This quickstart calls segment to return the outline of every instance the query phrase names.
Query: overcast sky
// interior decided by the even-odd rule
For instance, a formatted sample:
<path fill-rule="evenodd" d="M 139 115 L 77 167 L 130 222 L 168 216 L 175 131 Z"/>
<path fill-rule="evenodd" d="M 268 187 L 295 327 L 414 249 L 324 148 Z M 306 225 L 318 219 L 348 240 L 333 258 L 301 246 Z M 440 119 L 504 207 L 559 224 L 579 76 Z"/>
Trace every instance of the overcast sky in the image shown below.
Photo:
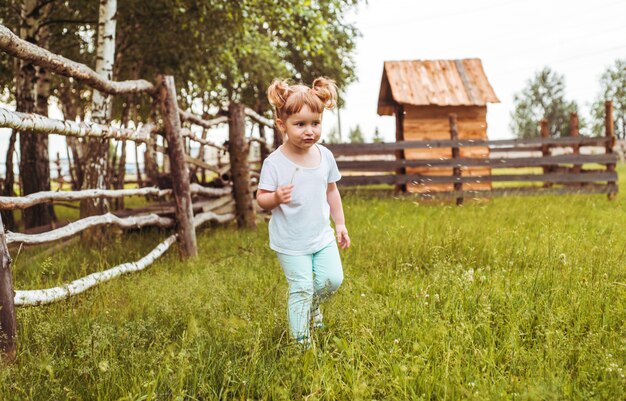
<path fill-rule="evenodd" d="M 378 117 L 376 108 L 384 60 L 445 59 L 480 58 L 488 78 L 501 103 L 488 105 L 488 136 L 493 139 L 512 137 L 509 126 L 514 93 L 519 92 L 533 75 L 546 65 L 565 77 L 568 99 L 579 103 L 582 118 L 588 118 L 590 105 L 597 96 L 599 89 L 598 80 L 602 72 L 618 58 L 626 59 L 626 0 L 449 0 L 429 1 L 407 0 L 369 0 L 349 17 L 356 23 L 362 34 L 357 41 L 356 61 L 358 82 L 343 89 L 346 101 L 345 108 L 341 110 L 342 132 L 345 141 L 350 128 L 360 125 L 366 138 L 370 139 L 377 126 L 386 142 L 395 140 L 395 123 L 393 117 Z M 50 136 L 51 160 L 58 151 L 65 155 L 65 141 L 57 136 Z M 336 113 L 325 112 L 323 128 L 326 134 L 336 125 Z M 8 130 L 0 130 L 0 159 L 5 160 Z M 227 136 L 225 129 L 212 132 L 211 137 L 221 141 Z M 52 109 L 51 117 L 60 118 Z"/>
<path fill-rule="evenodd" d="M 429 1 L 407 0 L 370 0 L 352 17 L 363 34 L 358 41 L 356 58 L 358 82 L 345 89 L 346 107 L 341 112 L 342 137 L 347 138 L 349 129 L 359 123 L 367 139 L 372 136 L 377 125 L 386 141 L 395 141 L 395 122 L 393 117 L 378 117 L 376 108 L 384 60 L 395 60 L 480 58 L 487 76 L 501 104 L 488 104 L 488 137 L 494 139 L 512 137 L 509 126 L 514 93 L 519 92 L 537 71 L 548 66 L 565 77 L 567 98 L 578 103 L 583 118 L 588 118 L 590 105 L 599 93 L 599 75 L 618 58 L 626 59 L 626 0 L 451 0 Z M 327 112 L 324 123 L 325 133 L 336 123 L 336 115 Z"/>

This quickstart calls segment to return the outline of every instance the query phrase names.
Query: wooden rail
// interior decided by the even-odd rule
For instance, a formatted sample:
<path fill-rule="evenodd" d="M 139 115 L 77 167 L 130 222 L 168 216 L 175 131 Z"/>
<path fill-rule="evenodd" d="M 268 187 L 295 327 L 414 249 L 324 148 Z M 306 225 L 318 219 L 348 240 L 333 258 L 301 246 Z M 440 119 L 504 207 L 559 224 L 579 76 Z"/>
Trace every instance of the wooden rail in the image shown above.
<path fill-rule="evenodd" d="M 228 150 L 224 147 L 220 145 L 213 143 L 202 138 L 196 136 L 191 130 L 182 128 L 184 129 L 181 130 L 183 137 L 187 137 L 192 140 L 201 144 L 204 145 L 215 148 L 222 151 L 226 151 Z"/>
<path fill-rule="evenodd" d="M 54 201 L 73 201 L 96 198 L 119 198 L 129 196 L 149 196 L 164 197 L 173 194 L 171 189 L 163 190 L 151 187 L 151 188 L 113 190 L 107 190 L 93 189 L 77 191 L 50 191 L 40 192 L 21 197 L 0 197 L 0 209 L 4 210 L 23 209 L 39 204 Z"/>
<path fill-rule="evenodd" d="M 30 131 L 43 134 L 53 134 L 82 138 L 88 137 L 93 138 L 107 139 L 128 140 L 144 143 L 148 142 L 150 138 L 150 133 L 155 127 L 151 124 L 146 124 L 137 129 L 133 129 L 121 128 L 89 122 L 81 122 L 58 120 L 35 114 L 30 114 L 12 111 L 4 108 L 0 108 L 0 127 L 5 128 L 11 128 L 20 131 Z"/>
<path fill-rule="evenodd" d="M 95 71 L 83 64 L 75 62 L 21 39 L 7 28 L 0 24 L 0 49 L 12 56 L 38 65 L 58 74 L 79 80 L 100 91 L 109 94 L 120 94 L 143 93 L 156 94 L 156 87 L 150 82 L 143 80 L 136 80 L 117 82 L 106 79 L 99 75 Z"/>
<path fill-rule="evenodd" d="M 240 117 L 247 116 L 260 124 L 272 127 L 274 122 L 240 105 L 229 107 L 229 115 L 207 120 L 179 109 L 173 77 L 160 75 L 155 84 L 142 80 L 116 82 L 102 77 L 89 67 L 55 54 L 19 38 L 4 26 L 0 25 L 0 49 L 10 55 L 45 68 L 49 71 L 81 81 L 100 92 L 113 95 L 145 93 L 153 97 L 152 120 L 157 121 L 159 112 L 164 125 L 143 124 L 137 129 L 119 128 L 102 124 L 57 120 L 34 114 L 26 114 L 0 108 L 0 127 L 45 134 L 55 134 L 83 138 L 127 140 L 148 144 L 147 157 L 154 163 L 154 132 L 163 133 L 167 141 L 167 148 L 163 149 L 167 155 L 171 170 L 173 189 L 144 188 L 135 190 L 115 190 L 97 189 L 69 192 L 44 192 L 21 197 L 0 197 L 0 209 L 6 210 L 21 209 L 47 202 L 69 201 L 105 198 L 119 198 L 132 195 L 173 196 L 174 200 L 171 210 L 176 216 L 176 220 L 153 215 L 122 218 L 109 214 L 89 217 L 45 233 L 33 235 L 14 233 L 5 234 L 0 218 L 0 343 L 5 359 L 12 360 L 16 354 L 15 305 L 35 305 L 49 303 L 80 293 L 93 286 L 128 272 L 144 269 L 165 252 L 175 241 L 179 241 L 181 254 L 185 258 L 197 255 L 195 229 L 208 221 L 226 222 L 235 219 L 234 213 L 217 213 L 231 208 L 230 200 L 216 199 L 201 207 L 193 207 L 191 194 L 216 197 L 225 195 L 232 199 L 233 188 L 216 189 L 190 185 L 186 163 L 212 169 L 209 165 L 185 153 L 185 136 L 205 146 L 213 147 L 224 153 L 227 149 L 204 139 L 181 127 L 183 120 L 207 129 L 227 122 L 231 125 L 230 142 L 246 149 L 244 122 Z M 44 290 L 14 292 L 10 268 L 11 259 L 6 243 L 41 244 L 68 238 L 91 227 L 113 224 L 125 228 L 155 225 L 163 228 L 176 226 L 177 231 L 139 261 L 120 265 L 106 271 L 95 273 L 62 286 Z M 247 195 L 246 199 L 235 202 L 238 216 L 245 214 L 249 226 L 254 224 L 254 211 L 250 194 L 248 166 L 245 160 L 235 157 L 231 162 L 234 171 L 233 184 L 240 195 Z M 155 174 L 148 173 L 152 182 L 156 182 Z M 235 109 L 238 121 L 231 121 Z M 265 146 L 263 139 L 253 139 Z M 215 169 L 220 172 L 231 165 Z M 201 209 L 197 215 L 193 215 L 194 209 Z"/>
<path fill-rule="evenodd" d="M 62 300 L 74 295 L 81 293 L 96 285 L 110 280 L 121 275 L 142 270 L 149 266 L 165 252 L 176 240 L 177 234 L 173 234 L 161 243 L 148 254 L 136 262 L 125 263 L 104 271 L 94 273 L 61 286 L 48 289 L 38 290 L 16 290 L 13 301 L 15 306 L 29 306 L 47 304 Z M 212 212 L 204 212 L 198 214 L 194 217 L 193 224 L 195 228 L 210 221 L 215 221 L 219 223 L 225 223 L 235 219 L 234 213 L 219 214 Z M 158 218 L 159 220 L 169 225 L 175 222 L 171 219 Z M 113 219 L 120 219 L 114 216 Z"/>
<path fill-rule="evenodd" d="M 505 158 L 500 157 L 496 158 L 447 158 L 412 160 L 375 160 L 367 161 L 363 160 L 347 161 L 338 160 L 337 164 L 340 169 L 344 171 L 392 171 L 401 167 L 432 167 L 451 168 L 474 167 L 478 166 L 483 167 L 489 167 L 493 169 L 508 168 L 541 167 L 562 164 L 601 164 L 616 163 L 618 159 L 617 155 L 613 154 L 606 155 L 604 154 L 593 155 L 562 155 L 541 157 Z"/>
<path fill-rule="evenodd" d="M 187 122 L 206 128 L 211 128 L 224 123 L 228 122 L 228 116 L 222 116 L 207 120 L 190 112 L 181 110 L 179 111 L 181 122 Z"/>
<path fill-rule="evenodd" d="M 145 256 L 136 262 L 125 263 L 104 271 L 93 273 L 85 277 L 73 281 L 65 285 L 48 289 L 36 290 L 19 290 L 15 291 L 14 302 L 16 306 L 29 306 L 47 304 L 67 298 L 73 295 L 79 294 L 96 285 L 110 280 L 123 274 L 143 270 L 168 250 L 171 245 L 176 241 L 176 234 L 170 236 Z"/>
<path fill-rule="evenodd" d="M 413 188 L 420 196 L 437 197 L 456 197 L 458 205 L 462 204 L 464 195 L 475 197 L 481 195 L 486 197 L 518 193 L 607 193 L 611 199 L 617 192 L 617 174 L 614 168 L 618 158 L 612 149 L 615 141 L 612 124 L 612 103 L 606 102 L 606 132 L 604 137 L 581 137 L 578 131 L 577 116 L 573 113 L 570 136 L 558 138 L 549 138 L 548 121 L 541 120 L 541 137 L 529 139 L 514 139 L 498 140 L 458 139 L 455 115 L 450 115 L 450 140 L 402 141 L 391 143 L 327 145 L 337 158 L 338 167 L 343 173 L 342 185 L 359 185 L 386 184 L 401 188 L 407 184 L 414 184 Z M 450 149 L 451 157 L 445 157 L 408 160 L 397 156 L 404 154 L 406 149 L 443 149 Z M 468 191 L 463 184 L 496 183 L 500 182 L 523 183 L 539 183 L 543 185 L 523 188 L 502 188 Z M 518 174 L 477 174 L 470 169 L 477 167 L 487 168 L 491 171 L 499 169 L 541 168 L 543 173 L 533 174 L 526 172 Z M 482 157 L 461 157 L 460 149 L 472 147 L 488 148 L 490 154 L 500 154 L 500 156 Z M 587 146 L 605 147 L 604 154 L 584 154 L 580 149 Z M 569 147 L 572 154 L 552 155 L 551 149 Z M 428 172 L 417 174 L 405 174 L 406 168 L 427 168 Z M 515 152 L 522 153 L 523 157 L 514 157 Z M 388 159 L 391 154 L 396 154 L 395 160 Z M 432 184 L 447 184 L 447 186 L 437 186 Z M 376 159 L 375 154 L 385 158 Z M 539 153 L 536 157 L 528 156 Z"/>
<path fill-rule="evenodd" d="M 264 117 L 257 113 L 253 110 L 247 107 L 244 110 L 245 115 L 252 119 L 252 120 L 269 128 L 274 128 L 274 121 L 265 117 Z"/>
<path fill-rule="evenodd" d="M 116 225 L 121 228 L 139 228 L 149 226 L 156 226 L 162 228 L 169 228 L 174 226 L 175 222 L 173 219 L 162 217 L 155 214 L 134 217 L 120 218 L 110 213 L 104 215 L 94 216 L 90 216 L 69 224 L 60 228 L 39 234 L 27 234 L 8 232 L 6 237 L 8 244 L 13 243 L 21 243 L 29 245 L 36 245 L 66 239 L 76 235 L 85 230 L 95 227 L 105 225 Z"/>
<path fill-rule="evenodd" d="M 344 185 L 360 185 L 383 184 L 389 184 L 393 185 L 410 183 L 419 184 L 443 184 L 466 183 L 497 182 L 539 182 L 562 183 L 578 183 L 608 182 L 617 180 L 617 172 L 608 172 L 597 170 L 600 172 L 587 172 L 578 174 L 568 173 L 526 174 L 489 175 L 481 176 L 463 176 L 459 177 L 451 176 L 425 175 L 420 174 L 404 175 L 395 175 L 391 174 L 383 175 L 353 176 L 344 176 L 340 182 Z"/>
<path fill-rule="evenodd" d="M 392 154 L 399 150 L 419 148 L 426 149 L 460 147 L 458 148 L 477 147 L 483 147 L 488 146 L 493 151 L 500 151 L 499 147 L 510 147 L 505 150 L 521 152 L 529 150 L 541 150 L 540 145 L 546 145 L 553 147 L 569 147 L 573 145 L 586 146 L 603 146 L 612 140 L 605 137 L 580 137 L 576 138 L 568 137 L 563 137 L 559 138 L 547 138 L 488 140 L 469 139 L 451 140 L 411 141 L 403 141 L 388 143 L 339 144 L 327 144 L 326 147 L 330 149 L 335 156 L 352 155 L 377 155 Z"/>

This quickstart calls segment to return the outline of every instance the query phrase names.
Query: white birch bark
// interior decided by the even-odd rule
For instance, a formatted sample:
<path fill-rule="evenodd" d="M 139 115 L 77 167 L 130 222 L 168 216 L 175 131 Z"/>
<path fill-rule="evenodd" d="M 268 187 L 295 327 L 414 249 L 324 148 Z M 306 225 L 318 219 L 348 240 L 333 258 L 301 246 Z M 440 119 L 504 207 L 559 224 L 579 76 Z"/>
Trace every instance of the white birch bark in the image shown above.
<path fill-rule="evenodd" d="M 204 145 L 215 148 L 222 151 L 226 151 L 228 150 L 224 147 L 197 136 L 190 129 L 186 128 L 182 128 L 181 131 L 182 136 L 190 138 L 192 140 Z"/>
<path fill-rule="evenodd" d="M 96 73 L 104 79 L 111 80 L 112 76 L 115 53 L 115 29 L 116 25 L 115 16 L 117 4 L 116 0 L 100 0 L 97 48 Z M 109 141 L 91 141 L 86 144 L 85 171 L 83 189 L 93 188 L 100 189 L 107 189 L 108 169 Z M 110 120 L 111 108 L 110 96 L 102 94 L 95 89 L 92 101 L 92 120 L 98 123 L 106 123 Z M 103 214 L 108 209 L 109 205 L 105 198 L 81 201 L 80 217 Z M 100 241 L 104 235 L 102 231 L 92 230 L 83 234 L 84 239 L 95 242 Z"/>
<path fill-rule="evenodd" d="M 270 128 L 274 128 L 274 121 L 263 116 L 257 113 L 253 110 L 247 107 L 246 107 L 244 111 L 245 115 L 252 119 L 252 120 L 256 122 L 264 125 Z"/>
<path fill-rule="evenodd" d="M 96 73 L 105 79 L 112 81 L 113 67 L 115 56 L 116 16 L 117 4 L 117 0 L 100 0 L 97 49 L 96 69 Z M 109 120 L 111 115 L 111 100 L 109 95 L 103 95 L 100 91 L 95 90 L 93 95 L 92 106 L 92 118 L 97 122 L 104 122 Z"/>
<path fill-rule="evenodd" d="M 204 128 L 211 128 L 220 124 L 228 122 L 228 117 L 226 116 L 217 117 L 210 120 L 206 120 L 190 112 L 181 110 L 179 111 L 181 122 L 189 122 L 196 125 L 200 126 Z"/>
<path fill-rule="evenodd" d="M 95 198 L 119 198 L 129 196 L 150 196 L 164 197 L 172 194 L 172 189 L 162 189 L 151 187 L 135 189 L 110 190 L 94 189 L 78 191 L 50 191 L 40 192 L 22 197 L 14 197 L 0 196 L 0 210 L 5 210 L 22 209 L 34 206 L 43 203 L 53 201 L 74 201 Z M 215 188 L 203 187 L 197 184 L 190 184 L 190 193 L 213 197 L 222 197 L 232 193 L 232 188 Z"/>
<path fill-rule="evenodd" d="M 123 218 L 118 217 L 110 213 L 108 213 L 100 216 L 91 216 L 69 224 L 63 227 L 39 234 L 27 234 L 8 232 L 6 235 L 7 243 L 21 243 L 31 245 L 41 244 L 69 238 L 89 228 L 104 225 L 114 224 L 122 228 L 138 228 L 148 226 L 157 226 L 163 228 L 173 227 L 175 223 L 174 219 L 162 217 L 155 214 Z"/>
<path fill-rule="evenodd" d="M 104 79 L 90 68 L 85 65 L 55 54 L 47 50 L 21 39 L 6 27 L 0 24 L 0 49 L 10 55 L 22 60 L 29 61 L 36 65 L 45 67 L 54 72 L 61 75 L 73 78 L 86 83 L 90 86 L 109 94 L 140 93 L 155 93 L 155 88 L 153 84 L 145 80 L 133 80 L 117 82 Z"/>
<path fill-rule="evenodd" d="M 198 184 L 190 184 L 190 192 L 193 194 L 197 194 L 209 196 L 215 196 L 213 197 L 226 195 L 232 193 L 232 187 L 220 188 L 216 188 L 204 187 Z"/>
<path fill-rule="evenodd" d="M 234 219 L 235 217 L 234 213 L 221 214 L 217 214 L 213 212 L 204 212 L 196 215 L 193 220 L 194 228 L 197 228 L 203 224 L 209 221 L 215 221 L 219 223 L 225 223 Z"/>
<path fill-rule="evenodd" d="M 114 267 L 105 271 L 94 273 L 61 286 L 42 290 L 16 290 L 14 300 L 16 306 L 28 306 L 46 304 L 61 300 L 77 294 L 79 294 L 96 285 L 110 280 L 123 274 L 142 270 L 150 265 L 166 251 L 176 240 L 176 235 L 172 235 L 154 249 L 146 256 L 135 262 L 125 263 Z"/>
<path fill-rule="evenodd" d="M 5 109 L 0 107 L 0 127 L 11 128 L 20 131 L 25 131 L 27 130 L 43 134 L 56 134 L 65 136 L 80 137 L 89 137 L 105 139 L 130 140 L 145 143 L 150 140 L 150 133 L 156 128 L 152 123 L 144 124 L 137 129 L 118 128 L 93 122 L 81 122 L 62 120 L 58 120 L 35 114 L 17 112 Z"/>

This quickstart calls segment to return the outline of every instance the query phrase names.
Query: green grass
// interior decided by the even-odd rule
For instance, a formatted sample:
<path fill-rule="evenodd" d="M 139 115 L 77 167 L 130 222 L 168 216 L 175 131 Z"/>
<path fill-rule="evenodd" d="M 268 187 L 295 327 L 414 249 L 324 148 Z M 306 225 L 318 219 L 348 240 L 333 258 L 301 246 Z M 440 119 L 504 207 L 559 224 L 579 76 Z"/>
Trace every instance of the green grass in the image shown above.
<path fill-rule="evenodd" d="M 410 197 L 376 196 L 353 190 L 343 199 L 353 246 L 342 254 L 346 281 L 324 308 L 327 329 L 314 335 L 315 350 L 302 353 L 287 338 L 286 303 L 287 285 L 274 254 L 268 247 L 267 225 L 263 223 L 256 232 L 238 231 L 232 226 L 205 228 L 198 235 L 200 255 L 195 261 L 181 263 L 175 248 L 144 272 L 119 278 L 66 301 L 47 306 L 18 309 L 19 348 L 18 363 L 0 371 L 0 400 L 211 400 L 215 399 L 400 400 L 485 400 L 613 400 L 626 398 L 626 236 L 626 197 L 621 193 L 614 202 L 601 195 L 522 197 L 470 202 L 463 206 L 415 203 Z M 25 249 L 15 258 L 14 275 L 17 289 L 44 288 L 144 255 L 167 234 L 161 231 L 126 234 L 94 249 L 77 242 L 61 251 L 47 252 L 39 248 Z M 625 188 L 625 167 L 620 165 L 621 188 Z"/>

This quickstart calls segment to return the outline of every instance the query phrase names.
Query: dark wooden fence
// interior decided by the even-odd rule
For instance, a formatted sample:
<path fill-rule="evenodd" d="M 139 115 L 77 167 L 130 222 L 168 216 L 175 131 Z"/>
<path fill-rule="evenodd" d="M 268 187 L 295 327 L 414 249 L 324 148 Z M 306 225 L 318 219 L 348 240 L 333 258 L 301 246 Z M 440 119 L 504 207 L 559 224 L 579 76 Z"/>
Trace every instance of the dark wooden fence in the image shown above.
<path fill-rule="evenodd" d="M 482 140 L 457 140 L 406 141 L 390 143 L 340 144 L 327 145 L 337 159 L 339 168 L 343 175 L 341 182 L 342 186 L 364 186 L 376 184 L 386 184 L 398 186 L 408 184 L 421 185 L 448 184 L 451 190 L 416 193 L 420 197 L 432 198 L 439 197 L 456 198 L 459 205 L 465 197 L 486 197 L 508 195 L 586 193 L 603 193 L 612 198 L 618 191 L 618 178 L 615 167 L 618 157 L 612 150 L 615 143 L 612 121 L 612 105 L 607 101 L 606 106 L 607 120 L 605 137 L 583 137 L 576 135 L 558 138 L 543 137 L 530 139 Z M 397 159 L 393 156 L 399 150 L 416 149 L 451 148 L 452 158 L 410 160 Z M 489 147 L 490 158 L 469 158 L 459 157 L 459 152 L 454 150 L 466 147 Z M 426 167 L 434 170 L 446 168 L 452 172 L 446 175 L 432 174 L 407 174 L 405 168 Z M 491 168 L 491 174 L 478 176 L 463 175 L 465 168 L 478 166 Z M 490 190 L 474 190 L 464 189 L 464 185 L 473 183 L 498 183 Z M 455 118 L 451 115 L 451 137 L 454 137 Z M 595 150 L 601 149 L 601 155 L 583 151 L 591 147 Z M 499 187 L 500 183 L 507 183 L 506 187 Z M 525 169 L 516 174 L 515 169 Z M 538 171 L 529 173 L 528 168 Z M 503 169 L 508 169 L 503 174 L 499 173 Z"/>

